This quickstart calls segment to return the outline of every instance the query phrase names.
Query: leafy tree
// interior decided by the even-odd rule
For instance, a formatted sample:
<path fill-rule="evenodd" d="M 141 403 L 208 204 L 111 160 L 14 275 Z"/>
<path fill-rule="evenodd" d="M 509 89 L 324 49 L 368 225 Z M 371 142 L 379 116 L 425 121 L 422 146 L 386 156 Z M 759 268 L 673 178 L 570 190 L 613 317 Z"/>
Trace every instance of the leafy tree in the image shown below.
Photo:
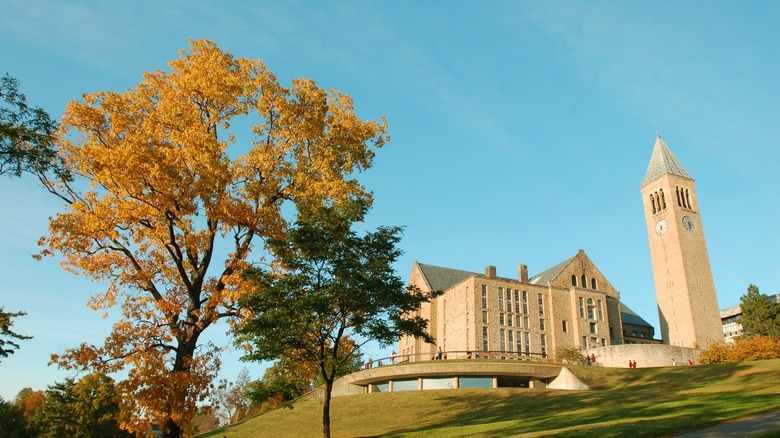
<path fill-rule="evenodd" d="M 252 406 L 262 412 L 277 407 L 306 393 L 313 389 L 313 383 L 319 374 L 318 370 L 308 364 L 296 364 L 292 360 L 281 359 L 266 369 L 262 379 L 250 382 L 247 388 L 247 396 L 251 401 Z"/>
<path fill-rule="evenodd" d="M 97 310 L 121 305 L 122 317 L 102 346 L 83 345 L 51 360 L 61 366 L 110 373 L 130 367 L 128 378 L 117 386 L 122 395 L 122 425 L 142 434 L 151 422 L 162 425 L 164 436 L 178 437 L 187 429 L 219 368 L 218 347 L 200 341 L 202 333 L 220 320 L 237 321 L 242 315 L 237 302 L 244 292 L 240 276 L 257 240 L 282 236 L 288 225 L 284 215 L 298 208 L 330 203 L 352 196 L 370 201 L 371 197 L 352 175 L 371 166 L 375 150 L 387 141 L 385 121 L 361 121 L 354 113 L 351 98 L 337 91 L 325 92 L 308 79 L 294 79 L 290 89 L 282 87 L 261 61 L 234 57 L 207 40 L 191 41 L 189 51 L 169 63 L 170 71 L 147 72 L 142 83 L 124 92 L 97 92 L 69 104 L 63 118 L 58 148 L 75 182 L 58 181 L 54 189 L 67 201 L 66 210 L 50 220 L 50 235 L 41 239 L 42 255 L 61 254 L 66 270 L 110 283 L 106 290 L 93 296 L 88 305 Z M 249 135 L 240 135 L 231 127 L 255 123 Z M 237 146 L 237 137 L 252 140 Z"/>
<path fill-rule="evenodd" d="M 374 339 L 385 345 L 395 341 L 404 333 L 434 342 L 426 330 L 427 321 L 411 314 L 424 302 L 429 301 L 432 296 L 414 288 L 407 288 L 391 267 L 402 252 L 396 248 L 401 231 L 400 227 L 382 227 L 361 237 L 352 229 L 352 225 L 363 220 L 368 208 L 364 202 L 353 201 L 319 209 L 301 211 L 297 222 L 290 232 L 288 239 L 272 239 L 269 246 L 279 262 L 276 270 L 248 269 L 245 275 L 257 288 L 253 294 L 245 296 L 242 302 L 254 315 L 253 319 L 240 330 L 239 342 L 248 342 L 252 349 L 244 358 L 251 360 L 265 360 L 283 357 L 295 359 L 299 363 L 315 364 L 324 383 L 325 393 L 323 405 L 323 437 L 330 437 L 330 400 L 334 380 L 348 367 L 361 344 L 355 344 L 351 339 Z"/>
<path fill-rule="evenodd" d="M 780 338 L 780 303 L 778 303 L 768 296 L 760 293 L 758 287 L 751 284 L 747 289 L 747 293 L 740 298 L 742 314 L 739 316 L 738 321 L 742 326 L 744 337 L 766 336 L 776 338 Z"/>
<path fill-rule="evenodd" d="M 44 391 L 36 390 L 25 386 L 17 395 L 15 399 L 15 404 L 28 422 L 32 422 L 40 408 L 42 407 L 46 400 L 46 396 Z"/>
<path fill-rule="evenodd" d="M 249 409 L 250 401 L 246 394 L 247 387 L 250 383 L 249 370 L 245 368 L 239 374 L 236 382 L 231 383 L 224 379 L 220 380 L 219 384 L 212 395 L 212 400 L 215 407 L 215 414 L 223 420 L 225 424 L 232 424 L 246 417 Z"/>
<path fill-rule="evenodd" d="M 38 107 L 30 107 L 26 100 L 26 96 L 19 91 L 19 81 L 7 74 L 0 81 L 0 175 L 21 176 L 24 172 L 32 174 L 42 178 L 50 169 L 54 168 L 58 170 L 61 177 L 67 175 L 58 160 L 56 148 L 53 142 L 54 135 L 57 125 L 44 110 Z"/>
<path fill-rule="evenodd" d="M 205 433 L 211 431 L 220 427 L 220 420 L 214 412 L 214 409 L 210 406 L 200 406 L 198 409 L 191 425 L 191 435 L 196 435 Z"/>
<path fill-rule="evenodd" d="M 4 400 L 0 397 L 0 436 L 7 438 L 31 438 L 35 435 L 27 429 L 27 422 L 20 408 L 15 404 Z"/>
<path fill-rule="evenodd" d="M 10 339 L 14 339 L 24 340 L 33 338 L 30 336 L 19 335 L 10 329 L 13 324 L 13 318 L 26 315 L 26 312 L 7 312 L 0 306 L 0 357 L 7 357 L 21 347 L 18 344 Z"/>
<path fill-rule="evenodd" d="M 63 437 L 86 438 L 105 438 L 132 437 L 129 432 L 121 430 L 118 423 L 119 413 L 119 402 L 113 379 L 108 376 L 99 374 L 89 374 L 77 382 L 72 377 L 50 386 L 46 393 L 46 399 L 44 403 L 35 415 L 35 426 L 39 437 L 56 438 Z"/>

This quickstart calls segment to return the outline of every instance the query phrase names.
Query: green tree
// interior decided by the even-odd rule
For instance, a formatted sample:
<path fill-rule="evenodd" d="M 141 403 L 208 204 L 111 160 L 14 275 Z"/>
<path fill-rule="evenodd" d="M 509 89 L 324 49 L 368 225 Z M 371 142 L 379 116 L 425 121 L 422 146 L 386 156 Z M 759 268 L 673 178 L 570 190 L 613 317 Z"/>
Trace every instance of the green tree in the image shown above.
<path fill-rule="evenodd" d="M 0 357 L 7 357 L 21 347 L 11 339 L 25 340 L 33 338 L 30 336 L 26 336 L 18 334 L 11 330 L 13 323 L 13 318 L 26 315 L 26 312 L 7 312 L 0 306 Z"/>
<path fill-rule="evenodd" d="M 381 227 L 360 237 L 352 228 L 353 224 L 363 221 L 368 209 L 367 204 L 357 200 L 319 209 L 301 211 L 298 220 L 286 239 L 272 239 L 268 245 L 278 261 L 274 269 L 253 268 L 246 271 L 245 277 L 255 285 L 256 291 L 242 299 L 242 305 L 255 316 L 240 330 L 239 342 L 248 342 L 252 349 L 245 358 L 249 360 L 264 360 L 286 358 L 314 365 L 324 384 L 323 418 L 323 437 L 330 437 L 330 402 L 334 379 L 353 363 L 352 359 L 362 345 L 352 339 L 377 340 L 382 346 L 394 342 L 402 335 L 410 335 L 434 342 L 427 330 L 427 321 L 412 313 L 433 296 L 417 289 L 404 287 L 404 283 L 394 272 L 393 265 L 402 252 L 397 247 L 401 231 L 400 227 Z"/>
<path fill-rule="evenodd" d="M 742 326 L 743 332 L 743 336 L 749 338 L 760 336 L 765 336 L 773 338 L 780 338 L 780 303 L 778 303 L 768 296 L 760 293 L 758 287 L 751 284 L 747 289 L 747 293 L 740 298 L 741 314 L 737 320 Z"/>
<path fill-rule="evenodd" d="M 100 374 L 90 374 L 77 381 L 71 378 L 50 386 L 46 393 L 46 400 L 35 415 L 35 426 L 39 437 L 55 438 L 64 437 L 87 438 L 106 438 L 129 437 L 133 436 L 129 432 L 121 430 L 119 426 L 119 401 L 113 379 L 108 376 Z"/>
<path fill-rule="evenodd" d="M 248 383 L 246 394 L 249 399 L 254 410 L 264 411 L 277 407 L 306 393 L 313 389 L 313 382 L 319 374 L 317 370 L 309 364 L 298 364 L 286 358 L 277 361 L 267 369 L 261 379 Z"/>
<path fill-rule="evenodd" d="M 59 159 L 54 141 L 54 134 L 57 128 L 57 123 L 42 108 L 29 106 L 25 95 L 19 91 L 19 81 L 7 74 L 0 81 L 0 175 L 20 176 L 24 173 L 34 174 L 46 185 L 49 180 L 46 175 L 48 171 L 53 170 L 58 177 L 68 179 L 66 170 Z"/>
<path fill-rule="evenodd" d="M 35 436 L 27 427 L 27 422 L 20 407 L 13 403 L 4 400 L 0 397 L 0 436 L 7 438 L 31 438 Z"/>

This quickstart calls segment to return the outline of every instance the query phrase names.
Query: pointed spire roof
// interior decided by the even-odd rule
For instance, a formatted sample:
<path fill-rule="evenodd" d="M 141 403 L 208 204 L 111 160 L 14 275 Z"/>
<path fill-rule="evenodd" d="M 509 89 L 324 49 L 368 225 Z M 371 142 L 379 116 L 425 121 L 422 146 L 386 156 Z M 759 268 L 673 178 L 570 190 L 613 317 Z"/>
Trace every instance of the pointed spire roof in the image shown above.
<path fill-rule="evenodd" d="M 667 173 L 689 179 L 693 179 L 683 167 L 668 147 L 658 133 L 656 140 L 644 180 L 642 186 L 657 179 Z"/>

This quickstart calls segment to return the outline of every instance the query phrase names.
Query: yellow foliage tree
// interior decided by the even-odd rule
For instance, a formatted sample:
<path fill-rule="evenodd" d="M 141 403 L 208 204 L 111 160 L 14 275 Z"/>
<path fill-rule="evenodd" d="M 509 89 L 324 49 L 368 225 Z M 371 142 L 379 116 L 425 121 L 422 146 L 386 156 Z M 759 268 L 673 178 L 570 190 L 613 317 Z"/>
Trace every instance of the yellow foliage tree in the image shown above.
<path fill-rule="evenodd" d="M 220 319 L 239 321 L 242 314 L 236 303 L 243 293 L 240 276 L 257 240 L 282 236 L 288 226 L 282 206 L 312 207 L 337 203 L 346 198 L 361 198 L 370 202 L 371 195 L 353 176 L 372 165 L 375 151 L 388 140 L 385 121 L 361 121 L 354 113 L 351 98 L 335 90 L 325 91 L 309 79 L 294 79 L 290 88 L 282 87 L 261 61 L 235 57 L 206 40 L 197 40 L 169 64 L 171 70 L 146 73 L 143 82 L 124 92 L 97 92 L 67 105 L 58 139 L 59 152 L 72 177 L 67 180 L 46 180 L 47 188 L 66 201 L 65 210 L 51 219 L 49 234 L 41 239 L 42 255 L 61 255 L 64 269 L 108 284 L 107 289 L 91 297 L 89 307 L 102 310 L 121 305 L 122 317 L 102 346 L 85 345 L 52 357 L 52 362 L 67 368 L 80 368 L 109 373 L 129 368 L 128 378 L 117 386 L 122 395 L 122 426 L 143 433 L 152 422 L 163 426 L 165 436 L 176 437 L 186 434 L 199 402 L 208 397 L 209 385 L 219 368 L 218 347 L 200 342 L 201 334 Z M 233 126 L 241 120 L 252 135 L 237 136 Z M 251 136 L 251 144 L 235 140 Z"/>

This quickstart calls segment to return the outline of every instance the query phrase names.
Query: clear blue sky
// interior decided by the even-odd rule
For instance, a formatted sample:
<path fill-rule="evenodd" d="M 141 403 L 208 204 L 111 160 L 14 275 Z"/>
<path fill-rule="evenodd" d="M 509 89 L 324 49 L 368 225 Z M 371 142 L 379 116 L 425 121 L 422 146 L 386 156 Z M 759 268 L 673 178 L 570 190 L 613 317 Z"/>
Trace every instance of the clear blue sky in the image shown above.
<path fill-rule="evenodd" d="M 165 67 L 191 39 L 208 38 L 238 57 L 261 58 L 285 85 L 294 77 L 311 77 L 322 87 L 339 89 L 353 97 L 358 115 L 369 120 L 386 115 L 393 140 L 377 154 L 375 166 L 359 178 L 375 193 L 375 205 L 367 225 L 405 225 L 404 256 L 396 268 L 405 279 L 414 261 L 482 273 L 486 265 L 496 265 L 500 276 L 515 277 L 518 263 L 528 264 L 531 276 L 584 250 L 622 295 L 622 300 L 657 328 L 658 320 L 640 187 L 658 131 L 695 180 L 720 307 L 734 306 L 751 282 L 767 293 L 780 293 L 780 143 L 780 3 L 775 1 L 583 1 L 430 2 L 406 1 L 283 2 L 141 1 L 0 1 L 0 72 L 18 78 L 29 100 L 59 119 L 67 102 L 87 92 L 132 88 L 146 71 Z M 56 259 L 32 260 L 38 238 L 47 232 L 47 218 L 62 208 L 57 199 L 42 192 L 33 179 L 1 179 L 0 184 L 0 306 L 30 313 L 15 322 L 14 330 L 35 337 L 0 365 L 0 397 L 11 399 L 25 386 L 41 389 L 69 374 L 47 366 L 49 355 L 84 342 L 99 343 L 109 332 L 111 319 L 86 309 L 86 299 L 103 286 L 61 271 Z M 236 352 L 224 355 L 224 376 L 233 380 L 244 365 L 260 378 L 263 365 L 238 363 Z M 375 358 L 390 351 L 371 348 L 367 352 Z M 217 329 L 213 338 L 226 344 L 228 339 Z"/>

